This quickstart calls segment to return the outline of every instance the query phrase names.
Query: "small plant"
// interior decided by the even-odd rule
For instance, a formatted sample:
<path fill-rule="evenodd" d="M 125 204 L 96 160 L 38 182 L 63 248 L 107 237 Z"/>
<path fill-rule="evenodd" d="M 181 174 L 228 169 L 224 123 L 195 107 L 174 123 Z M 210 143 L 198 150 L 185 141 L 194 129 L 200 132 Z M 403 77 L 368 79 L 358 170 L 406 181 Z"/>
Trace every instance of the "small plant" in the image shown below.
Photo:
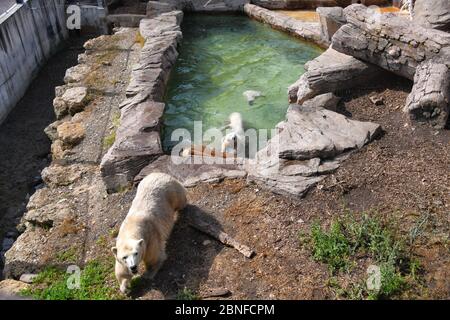
<path fill-rule="evenodd" d="M 78 254 L 77 249 L 72 247 L 65 251 L 63 251 L 57 254 L 56 257 L 56 261 L 60 263 L 70 263 L 68 262 L 74 263 L 76 262 L 78 258 Z"/>
<path fill-rule="evenodd" d="M 312 252 L 314 259 L 327 264 L 332 274 L 342 271 L 348 271 L 350 266 L 356 263 L 358 254 L 368 257 L 379 267 L 381 282 L 380 288 L 376 290 L 369 290 L 364 281 L 344 289 L 340 287 L 335 278 L 329 281 L 329 286 L 337 295 L 352 299 L 360 299 L 364 297 L 371 299 L 389 298 L 399 294 L 406 288 L 409 278 L 417 282 L 420 265 L 417 260 L 412 260 L 405 247 L 404 241 L 397 240 L 392 225 L 382 223 L 378 217 L 364 214 L 358 219 L 349 214 L 333 222 L 328 230 L 323 229 L 317 222 L 312 225 L 310 235 L 300 235 L 300 241 L 303 246 L 307 246 Z"/>
<path fill-rule="evenodd" d="M 113 264 L 109 263 L 105 264 L 95 260 L 87 263 L 85 267 L 81 272 L 80 277 L 80 288 L 69 288 L 68 281 L 72 275 L 63 271 L 55 267 L 49 267 L 42 271 L 38 275 L 34 280 L 30 288 L 22 290 L 21 294 L 25 296 L 30 296 L 36 299 L 47 300 L 98 300 L 121 299 L 124 297 L 119 294 L 117 289 L 107 284 L 114 283 Z"/>
<path fill-rule="evenodd" d="M 189 289 L 185 287 L 183 290 L 179 291 L 176 297 L 177 300 L 198 300 L 200 299 L 197 294 L 196 294 L 192 291 Z"/>
<path fill-rule="evenodd" d="M 311 230 L 311 234 L 313 249 L 313 255 L 316 260 L 323 262 L 329 265 L 330 271 L 334 272 L 337 270 L 344 270 L 349 266 L 349 262 L 348 258 L 351 252 L 351 245 L 342 230 L 342 225 L 338 222 L 334 222 L 331 226 L 329 233 L 323 230 L 318 223 L 314 223 Z"/>
<path fill-rule="evenodd" d="M 116 133 L 117 129 L 120 125 L 120 112 L 118 112 L 114 114 L 112 118 L 112 128 L 110 134 L 105 137 L 103 143 L 105 148 L 108 149 L 113 145 L 116 139 Z"/>

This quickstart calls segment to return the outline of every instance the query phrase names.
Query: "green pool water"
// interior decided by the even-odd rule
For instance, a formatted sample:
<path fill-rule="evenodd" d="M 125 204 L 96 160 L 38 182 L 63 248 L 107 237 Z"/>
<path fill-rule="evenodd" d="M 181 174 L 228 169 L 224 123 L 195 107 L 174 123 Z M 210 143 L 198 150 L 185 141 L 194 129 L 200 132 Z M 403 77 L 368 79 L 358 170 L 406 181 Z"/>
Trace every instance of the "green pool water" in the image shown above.
<path fill-rule="evenodd" d="M 186 15 L 182 25 L 183 39 L 177 62 L 172 72 L 166 95 L 166 108 L 164 119 L 163 145 L 168 149 L 178 142 L 172 142 L 170 138 L 174 129 L 185 128 L 192 132 L 193 128 L 193 121 L 203 121 L 203 131 L 213 127 L 222 128 L 226 123 L 231 112 L 241 112 L 246 128 L 271 129 L 278 123 L 284 119 L 288 105 L 287 87 L 296 81 L 304 71 L 304 64 L 321 53 L 320 49 L 244 16 L 232 15 Z M 250 106 L 243 94 L 247 90 L 258 90 L 264 95 L 256 99 Z"/>

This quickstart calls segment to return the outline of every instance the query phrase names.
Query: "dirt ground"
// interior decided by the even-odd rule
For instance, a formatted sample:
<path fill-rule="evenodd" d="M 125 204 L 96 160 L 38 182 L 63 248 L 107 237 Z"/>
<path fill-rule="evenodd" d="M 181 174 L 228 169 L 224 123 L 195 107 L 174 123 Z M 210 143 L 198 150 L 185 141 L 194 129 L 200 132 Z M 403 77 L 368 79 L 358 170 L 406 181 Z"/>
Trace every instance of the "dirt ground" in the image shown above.
<path fill-rule="evenodd" d="M 140 282 L 134 294 L 135 298 L 145 299 L 164 298 L 173 298 L 185 287 L 201 296 L 213 289 L 225 288 L 231 291 L 230 299 L 333 299 L 338 297 L 327 284 L 330 276 L 326 265 L 314 261 L 310 253 L 299 245 L 299 233 L 308 231 L 313 221 L 318 221 L 323 225 L 328 225 L 347 208 L 359 214 L 364 211 L 392 220 L 399 226 L 399 236 L 412 243 L 413 253 L 423 266 L 422 285 L 409 289 L 397 298 L 425 298 L 450 299 L 450 256 L 449 247 L 450 205 L 450 130 L 437 131 L 425 125 L 411 127 L 401 110 L 412 84 L 401 79 L 395 78 L 382 84 L 386 89 L 373 88 L 346 93 L 340 110 L 358 120 L 373 121 L 382 124 L 384 135 L 350 157 L 335 174 L 329 176 L 303 199 L 291 199 L 268 192 L 258 186 L 250 185 L 240 180 L 230 180 L 222 183 L 197 186 L 189 191 L 190 202 L 206 212 L 212 220 L 220 223 L 224 230 L 255 250 L 257 254 L 254 258 L 248 260 L 234 249 L 223 246 L 214 240 L 190 228 L 181 217 L 168 244 L 168 259 L 154 282 Z M 342 284 L 354 283 L 364 277 L 368 261 L 362 257 L 358 262 L 358 266 L 348 273 L 340 273 L 337 277 Z M 375 106 L 368 98 L 375 95 L 384 98 L 385 105 Z M 411 230 L 416 230 L 415 237 L 410 237 Z"/>

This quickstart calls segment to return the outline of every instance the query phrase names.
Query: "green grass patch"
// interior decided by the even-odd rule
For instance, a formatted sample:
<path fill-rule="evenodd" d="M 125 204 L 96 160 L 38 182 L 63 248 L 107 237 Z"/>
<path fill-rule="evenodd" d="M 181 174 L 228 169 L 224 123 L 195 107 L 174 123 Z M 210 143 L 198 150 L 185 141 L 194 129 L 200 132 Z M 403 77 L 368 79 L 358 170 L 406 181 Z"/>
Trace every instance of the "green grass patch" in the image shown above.
<path fill-rule="evenodd" d="M 21 291 L 21 295 L 30 296 L 36 299 L 45 300 L 100 300 L 123 299 L 124 297 L 120 293 L 114 282 L 113 264 L 109 263 L 104 263 L 94 260 L 87 263 L 84 269 L 80 272 L 79 288 L 70 288 L 69 284 L 75 284 L 75 274 L 66 272 L 55 267 L 49 267 L 39 273 L 32 283 L 31 287 Z"/>
<path fill-rule="evenodd" d="M 120 112 L 117 112 L 113 115 L 112 120 L 112 125 L 113 127 L 110 132 L 107 136 L 105 136 L 103 143 L 105 148 L 108 149 L 113 145 L 116 139 L 116 135 L 117 129 L 120 125 Z"/>
<path fill-rule="evenodd" d="M 183 288 L 185 289 L 181 290 L 177 293 L 176 300 L 200 300 L 200 298 L 196 293 L 189 289 L 187 288 Z"/>
<path fill-rule="evenodd" d="M 307 247 L 312 253 L 313 258 L 317 261 L 327 264 L 332 275 L 342 272 L 350 272 L 353 266 L 357 265 L 357 256 L 368 257 L 379 269 L 381 284 L 378 290 L 368 290 L 365 279 L 360 283 L 353 285 L 345 290 L 340 287 L 333 277 L 329 285 L 338 295 L 351 299 L 359 299 L 364 297 L 370 299 L 379 299 L 390 298 L 401 293 L 407 286 L 409 280 L 417 280 L 420 269 L 420 265 L 417 260 L 413 260 L 405 245 L 405 241 L 396 238 L 395 228 L 390 223 L 383 223 L 377 216 L 364 214 L 358 220 L 354 215 L 349 214 L 332 222 L 329 228 L 325 229 L 316 222 L 312 225 L 310 234 L 299 236 L 302 246 Z"/>
<path fill-rule="evenodd" d="M 56 261 L 60 263 L 76 263 L 78 259 L 78 252 L 76 248 L 68 248 L 70 249 L 61 252 L 56 255 Z"/>

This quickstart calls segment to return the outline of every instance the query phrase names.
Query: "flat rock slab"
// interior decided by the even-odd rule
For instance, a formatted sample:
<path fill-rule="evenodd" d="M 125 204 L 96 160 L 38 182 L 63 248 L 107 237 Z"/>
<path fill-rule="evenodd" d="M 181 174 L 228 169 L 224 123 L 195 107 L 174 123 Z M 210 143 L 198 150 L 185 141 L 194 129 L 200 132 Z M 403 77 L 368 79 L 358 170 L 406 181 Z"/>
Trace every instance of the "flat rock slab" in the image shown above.
<path fill-rule="evenodd" d="M 326 41 L 322 40 L 320 28 L 320 24 L 312 22 L 304 22 L 288 16 L 251 4 L 246 4 L 244 7 L 244 11 L 248 16 L 271 26 L 276 29 L 282 30 L 304 40 L 313 42 L 325 48 L 328 47 Z"/>
<path fill-rule="evenodd" d="M 359 60 L 349 55 L 343 54 L 331 48 L 329 48 L 320 56 L 310 61 L 305 65 L 306 73 L 295 83 L 288 88 L 289 102 L 300 104 L 318 95 L 331 92 L 348 89 L 365 85 L 375 80 L 384 74 L 381 68 Z"/>
<path fill-rule="evenodd" d="M 203 158 L 199 157 L 181 157 L 164 155 L 143 169 L 136 177 L 134 181 L 137 183 L 152 172 L 161 172 L 169 174 L 176 178 L 187 187 L 192 187 L 201 182 L 212 183 L 219 182 L 226 178 L 230 179 L 245 178 L 247 174 L 239 164 L 206 164 Z"/>
<path fill-rule="evenodd" d="M 381 127 L 375 123 L 355 121 L 335 112 L 321 108 L 317 106 L 312 107 L 294 105 L 289 108 L 286 121 L 281 123 L 277 127 L 279 131 L 278 135 L 271 139 L 266 147 L 259 151 L 256 158 L 246 163 L 245 168 L 249 173 L 248 177 L 249 181 L 261 182 L 268 186 L 273 192 L 303 196 L 308 189 L 324 178 L 324 174 L 332 172 L 338 168 L 340 163 L 348 156 L 350 152 L 361 148 L 375 138 L 381 132 Z"/>

